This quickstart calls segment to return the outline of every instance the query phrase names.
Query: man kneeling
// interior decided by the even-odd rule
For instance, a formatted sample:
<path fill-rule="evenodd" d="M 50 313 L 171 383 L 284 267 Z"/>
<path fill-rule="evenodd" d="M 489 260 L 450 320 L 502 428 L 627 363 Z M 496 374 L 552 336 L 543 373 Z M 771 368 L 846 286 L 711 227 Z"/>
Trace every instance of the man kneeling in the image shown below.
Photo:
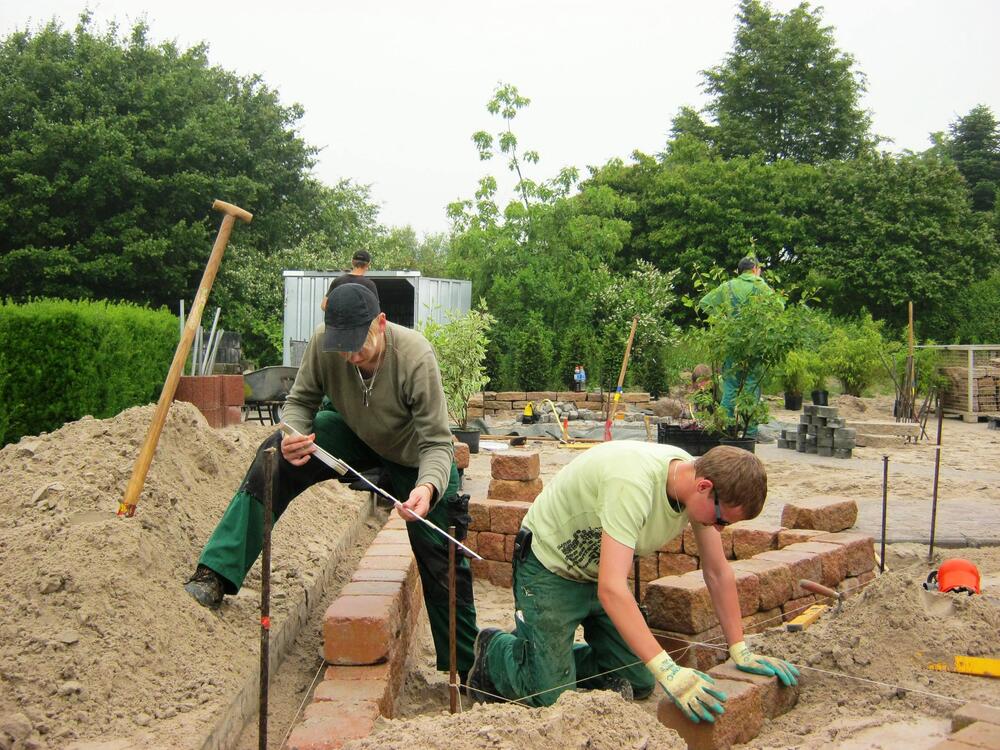
<path fill-rule="evenodd" d="M 552 705 L 563 691 L 573 688 L 615 689 L 641 699 L 650 695 L 657 681 L 691 721 L 714 721 L 726 698 L 707 674 L 675 664 L 653 637 L 628 586 L 634 556 L 651 554 L 692 525 L 707 587 L 735 664 L 744 671 L 777 676 L 784 685 L 796 684 L 797 669 L 784 661 L 752 654 L 745 644 L 734 575 L 725 557 L 719 528 L 759 515 L 767 493 L 766 469 L 754 454 L 729 446 L 716 447 L 697 459 L 677 447 L 620 440 L 595 446 L 563 468 L 531 505 L 515 542 L 514 560 L 515 630 L 511 633 L 488 627 L 477 634 L 469 686 L 475 699 L 485 701 L 503 698 L 536 707 Z M 586 643 L 574 644 L 575 629 L 582 624 Z"/>

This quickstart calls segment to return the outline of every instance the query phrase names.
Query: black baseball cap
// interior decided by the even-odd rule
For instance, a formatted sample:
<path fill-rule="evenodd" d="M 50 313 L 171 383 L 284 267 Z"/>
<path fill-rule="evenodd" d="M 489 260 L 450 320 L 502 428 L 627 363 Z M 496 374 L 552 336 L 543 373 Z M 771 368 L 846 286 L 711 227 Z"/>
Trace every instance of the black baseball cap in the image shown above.
<path fill-rule="evenodd" d="M 357 250 L 353 255 L 351 260 L 361 262 L 366 264 L 371 262 L 371 256 L 369 252 L 365 250 Z"/>
<path fill-rule="evenodd" d="M 347 283 L 336 287 L 329 292 L 325 314 L 325 331 L 323 341 L 323 351 L 352 352 L 359 351 L 363 346 L 372 321 L 381 313 L 377 296 L 364 286 L 356 283 Z"/>

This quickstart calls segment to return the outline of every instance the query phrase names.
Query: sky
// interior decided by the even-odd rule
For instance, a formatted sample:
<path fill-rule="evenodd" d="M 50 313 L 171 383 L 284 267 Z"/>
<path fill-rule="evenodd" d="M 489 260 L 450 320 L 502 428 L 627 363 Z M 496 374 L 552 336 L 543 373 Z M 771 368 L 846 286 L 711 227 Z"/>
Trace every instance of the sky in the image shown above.
<path fill-rule="evenodd" d="M 480 163 L 470 135 L 477 130 L 497 131 L 501 123 L 485 110 L 497 83 L 511 83 L 533 101 L 514 121 L 521 146 L 539 151 L 542 160 L 526 174 L 536 180 L 550 179 L 565 165 L 585 170 L 617 157 L 627 161 L 635 149 L 652 155 L 663 149 L 673 117 L 682 106 L 704 107 L 701 71 L 720 63 L 733 46 L 736 0 L 502 0 L 400 0 L 210 3 L 199 0 L 89 0 L 8 0 L 0 6 L 0 35 L 56 19 L 70 29 L 87 6 L 100 24 L 115 19 L 123 28 L 145 18 L 153 41 L 173 41 L 183 47 L 207 42 L 211 62 L 242 75 L 259 74 L 287 105 L 297 101 L 306 109 L 298 130 L 306 142 L 321 149 L 314 173 L 329 185 L 344 178 L 369 186 L 385 225 L 410 226 L 420 234 L 448 231 L 447 203 L 472 196 L 482 175 L 495 174 L 507 192 L 512 182 L 502 162 Z M 874 133 L 890 139 L 887 150 L 925 150 L 930 132 L 942 130 L 980 103 L 1000 116 L 1000 46 L 994 42 L 1000 23 L 1000 3 L 990 0 L 830 0 L 822 6 L 824 23 L 833 27 L 837 47 L 853 56 L 868 85 L 861 105 L 871 112 Z M 799 4 L 790 0 L 772 0 L 771 7 L 783 13 Z"/>

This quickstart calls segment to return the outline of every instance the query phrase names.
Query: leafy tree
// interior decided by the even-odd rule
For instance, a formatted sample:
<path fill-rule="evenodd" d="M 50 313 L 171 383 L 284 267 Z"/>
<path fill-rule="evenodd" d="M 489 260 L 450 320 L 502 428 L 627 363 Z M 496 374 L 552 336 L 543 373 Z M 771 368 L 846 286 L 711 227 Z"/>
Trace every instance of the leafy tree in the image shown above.
<path fill-rule="evenodd" d="M 309 232 L 322 231 L 333 245 L 350 242 L 374 221 L 375 213 L 366 197 L 345 183 L 330 190 L 307 176 L 316 152 L 295 133 L 303 109 L 281 104 L 277 93 L 256 76 L 242 77 L 210 65 L 204 44 L 181 50 L 172 43 L 152 44 L 142 22 L 123 35 L 115 25 L 98 32 L 86 12 L 71 32 L 54 21 L 35 30 L 16 31 L 0 42 L 0 225 L 0 293 L 19 300 L 38 295 L 122 299 L 158 306 L 191 296 L 204 267 L 220 218 L 208 209 L 214 197 L 239 204 L 256 215 L 250 226 L 241 226 L 233 238 L 266 256 L 301 242 Z"/>
<path fill-rule="evenodd" d="M 689 134 L 713 144 L 724 158 L 762 153 L 767 161 L 787 159 L 817 164 L 825 160 L 853 158 L 871 149 L 870 116 L 858 106 L 865 87 L 864 76 L 854 68 L 854 57 L 837 49 L 831 28 L 822 25 L 821 9 L 813 10 L 804 2 L 786 14 L 778 13 L 759 0 L 742 0 L 737 18 L 738 23 L 733 49 L 721 64 L 703 72 L 706 91 L 713 97 L 704 111 L 714 119 L 714 125 L 706 125 L 691 108 L 682 109 L 673 124 L 673 135 Z"/>
<path fill-rule="evenodd" d="M 978 211 L 989 211 L 994 208 L 997 190 L 1000 186 L 1000 126 L 990 109 L 984 105 L 978 105 L 950 126 L 950 136 L 946 141 L 945 151 L 954 161 L 959 171 L 969 185 L 974 209 Z"/>

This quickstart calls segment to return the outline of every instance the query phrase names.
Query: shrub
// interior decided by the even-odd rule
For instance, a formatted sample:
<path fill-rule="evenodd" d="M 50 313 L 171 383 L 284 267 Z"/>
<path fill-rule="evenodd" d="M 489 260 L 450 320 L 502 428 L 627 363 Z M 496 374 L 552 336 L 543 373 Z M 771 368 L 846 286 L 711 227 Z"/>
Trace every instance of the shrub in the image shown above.
<path fill-rule="evenodd" d="M 859 319 L 835 327 L 830 338 L 822 348 L 820 353 L 829 365 L 832 375 L 840 381 L 843 392 L 848 395 L 859 396 L 877 380 L 882 366 L 880 354 L 886 346 L 881 331 L 881 324 L 875 322 L 869 313 L 865 312 Z"/>
<path fill-rule="evenodd" d="M 88 414 L 100 419 L 113 415 L 125 408 L 157 400 L 178 342 L 178 319 L 165 310 L 155 311 L 130 304 L 41 300 L 19 305 L 8 302 L 0 305 L 0 347 L 5 353 L 0 363 L 0 396 L 6 412 L 0 424 L 0 444 L 18 441 L 23 435 L 48 431 Z"/>

